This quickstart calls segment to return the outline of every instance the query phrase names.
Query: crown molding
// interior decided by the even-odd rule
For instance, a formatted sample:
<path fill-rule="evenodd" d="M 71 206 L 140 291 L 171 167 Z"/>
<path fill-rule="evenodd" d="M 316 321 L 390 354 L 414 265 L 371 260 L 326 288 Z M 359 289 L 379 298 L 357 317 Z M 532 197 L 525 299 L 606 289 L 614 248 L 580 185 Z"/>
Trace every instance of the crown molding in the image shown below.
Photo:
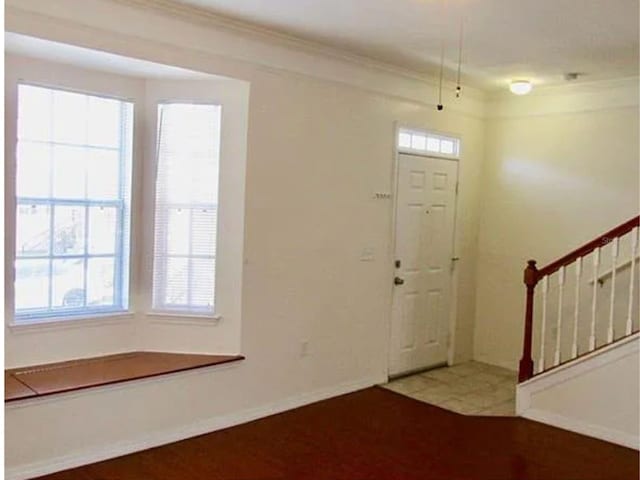
<path fill-rule="evenodd" d="M 140 9 L 149 10 L 192 23 L 220 30 L 224 30 L 238 34 L 247 35 L 257 39 L 308 52 L 355 64 L 363 67 L 375 69 L 422 82 L 434 87 L 438 85 L 438 79 L 434 76 L 421 73 L 414 70 L 368 56 L 343 50 L 298 36 L 212 12 L 207 9 L 170 0 L 106 0 L 110 2 Z M 475 87 L 468 87 L 472 96 L 482 92 L 481 97 L 485 92 Z"/>
<path fill-rule="evenodd" d="M 188 8 L 176 7 L 174 3 L 163 0 L 85 0 L 79 5 L 73 0 L 57 0 L 56 4 L 37 0 L 5 0 L 5 27 L 7 31 L 52 41 L 217 75 L 222 75 L 249 81 L 259 71 L 277 74 L 301 75 L 306 77 L 343 84 L 353 88 L 425 106 L 435 106 L 438 100 L 437 89 L 430 78 L 322 47 L 312 42 L 293 40 L 285 35 L 266 33 L 262 30 L 221 19 L 215 15 Z M 484 117 L 485 92 L 468 86 L 459 102 L 452 84 L 445 84 L 448 111 L 476 118 Z"/>
<path fill-rule="evenodd" d="M 291 34 L 213 12 L 204 8 L 168 0 L 106 0 L 111 2 L 140 9 L 149 10 L 191 23 L 252 37 L 259 40 L 345 62 L 423 83 L 436 89 L 439 84 L 439 80 L 436 76 L 423 73 L 400 65 L 387 62 L 362 54 L 355 53 L 332 46 Z M 486 90 L 474 86 L 464 85 L 465 96 L 481 101 L 485 100 Z M 454 83 L 445 79 L 444 89 L 455 93 L 455 87 Z"/>
<path fill-rule="evenodd" d="M 640 77 L 622 78 L 539 87 L 530 94 L 525 96 L 516 96 L 507 92 L 502 92 L 487 96 L 486 117 L 491 118 L 504 118 L 579 113 L 624 108 L 637 108 L 640 104 Z"/>

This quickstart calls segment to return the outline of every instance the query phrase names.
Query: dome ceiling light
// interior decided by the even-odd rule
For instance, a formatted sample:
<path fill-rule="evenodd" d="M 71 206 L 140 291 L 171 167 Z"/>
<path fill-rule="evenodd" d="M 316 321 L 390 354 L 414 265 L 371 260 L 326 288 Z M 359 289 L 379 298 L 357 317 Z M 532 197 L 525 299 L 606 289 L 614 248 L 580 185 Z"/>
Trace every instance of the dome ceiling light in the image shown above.
<path fill-rule="evenodd" d="M 525 95 L 531 92 L 533 87 L 532 83 L 527 80 L 513 80 L 510 85 L 510 90 L 513 94 L 518 95 Z"/>

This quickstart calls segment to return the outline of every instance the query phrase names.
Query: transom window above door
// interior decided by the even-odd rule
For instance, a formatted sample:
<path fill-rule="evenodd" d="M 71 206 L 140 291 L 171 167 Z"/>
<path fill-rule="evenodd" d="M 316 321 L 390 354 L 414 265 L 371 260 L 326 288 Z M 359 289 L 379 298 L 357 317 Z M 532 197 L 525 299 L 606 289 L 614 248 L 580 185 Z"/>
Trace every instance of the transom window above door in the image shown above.
<path fill-rule="evenodd" d="M 453 158 L 459 158 L 460 152 L 460 140 L 457 138 L 425 131 L 404 128 L 400 128 L 398 132 L 397 144 L 400 151 L 408 153 L 416 153 Z"/>

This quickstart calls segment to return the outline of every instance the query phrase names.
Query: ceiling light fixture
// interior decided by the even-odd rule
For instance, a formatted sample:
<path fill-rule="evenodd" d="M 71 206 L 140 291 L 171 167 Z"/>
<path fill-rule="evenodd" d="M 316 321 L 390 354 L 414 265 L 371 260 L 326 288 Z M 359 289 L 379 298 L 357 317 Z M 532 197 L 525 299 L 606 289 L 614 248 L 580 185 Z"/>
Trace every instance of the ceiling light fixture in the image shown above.
<path fill-rule="evenodd" d="M 525 95 L 531 92 L 533 87 L 530 81 L 526 80 L 516 80 L 511 82 L 510 86 L 510 90 L 513 94 L 520 95 Z"/>

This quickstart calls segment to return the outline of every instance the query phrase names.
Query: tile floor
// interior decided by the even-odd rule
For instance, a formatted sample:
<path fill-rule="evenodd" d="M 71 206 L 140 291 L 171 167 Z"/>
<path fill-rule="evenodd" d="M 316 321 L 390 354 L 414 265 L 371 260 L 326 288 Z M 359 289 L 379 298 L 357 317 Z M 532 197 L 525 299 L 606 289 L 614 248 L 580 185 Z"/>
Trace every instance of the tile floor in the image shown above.
<path fill-rule="evenodd" d="M 478 362 L 472 361 L 450 367 L 445 367 L 432 370 L 397 379 L 387 383 L 383 387 L 421 401 L 466 415 L 515 416 L 515 391 L 517 380 L 517 373 L 506 369 Z"/>

